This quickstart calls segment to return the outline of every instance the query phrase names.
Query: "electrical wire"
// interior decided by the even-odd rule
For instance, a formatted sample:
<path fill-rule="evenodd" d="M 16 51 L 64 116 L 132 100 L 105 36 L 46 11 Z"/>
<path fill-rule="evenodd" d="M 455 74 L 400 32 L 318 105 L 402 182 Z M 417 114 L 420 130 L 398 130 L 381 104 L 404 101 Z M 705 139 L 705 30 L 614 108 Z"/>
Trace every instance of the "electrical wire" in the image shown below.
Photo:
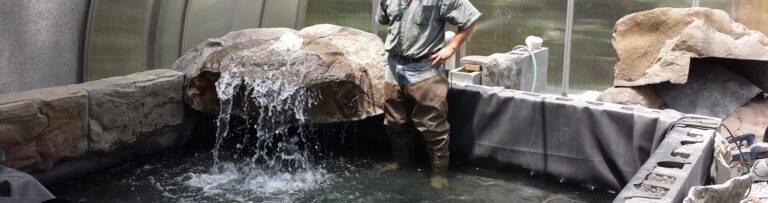
<path fill-rule="evenodd" d="M 752 172 L 751 171 L 752 165 L 751 160 L 746 160 L 744 155 L 741 149 L 741 143 L 736 143 L 736 140 L 733 134 L 727 126 L 721 123 L 720 126 L 724 127 L 729 134 L 731 138 L 737 146 L 737 148 L 740 154 L 742 162 L 742 165 L 746 164 L 747 172 L 748 173 Z M 750 184 L 747 193 L 743 196 L 742 200 L 743 199 L 747 198 L 750 194 L 751 192 L 752 184 Z M 742 175 L 746 175 L 743 172 Z"/>
<path fill-rule="evenodd" d="M 752 164 L 752 160 L 749 160 L 745 158 L 744 154 L 741 149 L 741 141 L 739 141 L 737 142 L 733 134 L 727 126 L 721 123 L 720 127 L 721 126 L 724 127 L 729 134 L 731 138 L 737 146 L 737 148 L 738 150 L 743 164 L 741 165 L 746 165 L 747 169 L 747 171 L 750 171 Z"/>

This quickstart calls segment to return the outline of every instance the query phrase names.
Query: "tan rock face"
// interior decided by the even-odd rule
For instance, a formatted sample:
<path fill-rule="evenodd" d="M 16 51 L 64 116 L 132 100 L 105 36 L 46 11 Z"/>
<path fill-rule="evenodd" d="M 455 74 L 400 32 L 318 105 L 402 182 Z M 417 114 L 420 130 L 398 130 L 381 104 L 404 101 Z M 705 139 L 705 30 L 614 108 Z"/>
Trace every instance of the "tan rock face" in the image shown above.
<path fill-rule="evenodd" d="M 614 86 L 639 86 L 649 84 L 654 84 L 668 81 L 677 84 L 683 84 L 687 82 L 690 58 L 695 57 L 717 57 L 739 59 L 768 60 L 768 38 L 760 32 L 750 30 L 738 23 L 733 22 L 725 11 L 703 8 L 659 8 L 652 10 L 635 13 L 624 17 L 615 24 L 613 44 L 618 54 L 616 67 Z"/>
<path fill-rule="evenodd" d="M 83 90 L 74 86 L 63 86 L 3 95 L 0 95 L 0 142 L 0 147 L 7 152 L 5 165 L 15 168 L 25 170 L 48 169 L 57 161 L 64 158 L 80 156 L 87 152 L 87 140 L 85 134 L 87 115 L 87 93 Z"/>
<path fill-rule="evenodd" d="M 645 86 L 638 87 L 618 87 L 610 88 L 601 93 L 601 94 L 597 99 L 598 101 L 612 103 L 628 105 L 638 105 L 650 108 L 659 109 L 665 109 L 666 105 L 662 97 L 657 94 L 652 88 Z"/>
<path fill-rule="evenodd" d="M 764 136 L 765 131 L 768 126 L 768 100 L 761 95 L 752 99 L 744 105 L 738 108 L 731 114 L 723 120 L 723 124 L 727 126 L 735 136 L 750 133 L 755 134 L 758 140 L 762 140 Z M 725 130 L 721 130 L 721 134 L 725 136 L 729 136 Z"/>
<path fill-rule="evenodd" d="M 89 96 L 89 131 L 88 135 L 90 151 L 104 152 L 113 150 L 123 145 L 135 142 L 138 138 L 166 128 L 180 125 L 183 120 L 183 74 L 171 70 L 159 69 L 118 77 L 109 78 L 77 85 L 86 90 Z"/>
<path fill-rule="evenodd" d="M 266 87 L 258 89 L 239 88 L 234 95 L 234 105 L 236 110 L 247 104 L 249 108 L 243 111 L 255 111 L 263 106 L 252 98 L 245 100 L 244 95 L 257 94 L 272 94 L 280 96 L 273 101 L 297 102 L 286 98 L 297 97 L 281 90 L 302 89 L 315 94 L 313 102 L 309 102 L 305 112 L 296 112 L 307 116 L 309 122 L 322 123 L 358 120 L 382 113 L 381 106 L 383 99 L 384 67 L 387 63 L 382 41 L 376 35 L 351 28 L 332 25 L 317 25 L 298 31 L 280 28 L 260 28 L 232 32 L 220 38 L 210 39 L 191 50 L 179 59 L 174 65 L 174 69 L 182 71 L 187 75 L 185 84 L 186 100 L 193 108 L 203 112 L 218 113 L 220 108 L 217 85 L 224 72 L 227 79 L 238 78 L 260 84 L 281 86 L 271 90 Z M 285 36 L 301 39 L 297 47 L 285 42 Z"/>
<path fill-rule="evenodd" d="M 699 203 L 732 202 L 740 202 L 744 197 L 745 192 L 749 189 L 753 182 L 753 177 L 749 175 L 742 175 L 744 176 L 739 176 L 727 181 L 723 184 L 703 186 L 695 186 L 690 189 L 687 196 L 683 201 L 685 203 Z"/>
<path fill-rule="evenodd" d="M 24 171 L 49 170 L 57 161 L 84 155 L 88 152 L 103 152 L 113 150 L 121 146 L 135 142 L 141 136 L 173 134 L 183 120 L 183 73 L 170 70 L 153 70 L 120 77 L 115 77 L 81 84 L 34 90 L 24 92 L 0 95 L 0 148 L 6 152 L 6 161 L 0 164 Z"/>

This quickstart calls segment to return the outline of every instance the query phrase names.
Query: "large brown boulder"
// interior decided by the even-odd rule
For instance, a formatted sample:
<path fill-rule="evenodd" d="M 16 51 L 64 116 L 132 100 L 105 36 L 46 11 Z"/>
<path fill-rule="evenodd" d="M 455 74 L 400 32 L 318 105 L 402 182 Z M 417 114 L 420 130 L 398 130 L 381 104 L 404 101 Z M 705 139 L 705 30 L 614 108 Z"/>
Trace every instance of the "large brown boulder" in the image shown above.
<path fill-rule="evenodd" d="M 729 128 L 735 136 L 750 133 L 755 134 L 760 141 L 764 136 L 765 131 L 768 126 L 768 99 L 767 99 L 761 95 L 756 97 L 737 109 L 723 120 L 723 124 Z M 720 134 L 728 136 L 727 132 L 723 129 Z"/>
<path fill-rule="evenodd" d="M 210 39 L 194 48 L 182 56 L 174 65 L 173 69 L 179 70 L 185 73 L 186 102 L 199 111 L 214 113 L 219 113 L 221 105 L 219 100 L 233 98 L 234 110 L 243 113 L 259 112 L 261 108 L 282 109 L 292 106 L 297 116 L 310 122 L 323 123 L 357 120 L 382 113 L 381 106 L 383 102 L 382 93 L 384 79 L 383 68 L 387 62 L 382 41 L 376 35 L 351 28 L 332 25 L 315 25 L 299 31 L 283 28 L 258 28 L 231 32 L 223 37 Z"/>
<path fill-rule="evenodd" d="M 646 86 L 642 86 L 638 87 L 618 87 L 610 88 L 602 92 L 600 96 L 596 99 L 599 101 L 611 103 L 621 104 L 628 105 L 637 105 L 655 109 L 662 109 L 666 108 L 666 104 L 661 96 L 651 88 Z"/>
<path fill-rule="evenodd" d="M 51 168 L 55 162 L 61 159 L 75 157 L 85 154 L 88 149 L 88 143 L 86 138 L 88 95 L 83 89 L 73 86 L 63 86 L 15 93 L 0 95 L 0 148 L 7 152 L 6 160 L 3 164 L 10 167 L 27 171 L 38 170 L 45 170 Z"/>
<path fill-rule="evenodd" d="M 691 58 L 704 57 L 716 57 L 738 59 L 768 60 L 768 38 L 760 32 L 751 30 L 742 25 L 733 21 L 725 11 L 699 7 L 697 8 L 661 8 L 635 13 L 624 17 L 615 24 L 613 44 L 616 50 L 618 62 L 615 67 L 615 86 L 636 86 L 659 83 L 668 81 L 677 84 L 683 84 L 687 82 Z"/>

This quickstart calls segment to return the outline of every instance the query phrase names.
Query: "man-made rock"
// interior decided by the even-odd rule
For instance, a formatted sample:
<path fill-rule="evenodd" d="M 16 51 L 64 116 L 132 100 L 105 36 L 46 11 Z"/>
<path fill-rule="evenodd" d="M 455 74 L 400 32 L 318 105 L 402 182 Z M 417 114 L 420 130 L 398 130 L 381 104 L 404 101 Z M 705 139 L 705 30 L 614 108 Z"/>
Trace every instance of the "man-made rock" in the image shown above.
<path fill-rule="evenodd" d="M 745 175 L 743 176 L 739 176 L 727 181 L 723 184 L 704 186 L 696 186 L 691 188 L 687 197 L 682 201 L 685 203 L 711 203 L 734 202 L 740 202 L 744 197 L 753 182 L 753 178 L 749 175 Z"/>
<path fill-rule="evenodd" d="M 293 112 L 308 116 L 307 121 L 322 123 L 357 120 L 382 113 L 381 106 L 383 99 L 384 67 L 387 63 L 382 41 L 376 35 L 351 28 L 329 25 L 315 25 L 299 31 L 280 28 L 264 28 L 250 29 L 232 32 L 220 38 L 210 39 L 191 50 L 179 59 L 174 65 L 174 69 L 182 71 L 187 75 L 185 85 L 187 102 L 196 110 L 212 113 L 218 113 L 220 107 L 218 94 L 216 88 L 222 73 L 226 73 L 227 80 L 244 80 L 275 87 L 272 91 L 279 90 L 280 98 L 299 96 L 283 90 L 279 88 L 296 89 L 306 89 L 296 94 L 311 92 L 316 99 L 305 112 Z M 249 94 L 245 88 L 239 88 L 234 95 L 236 106 L 243 106 L 244 102 L 243 96 Z M 256 104 L 246 111 L 257 111 L 260 105 Z"/>
<path fill-rule="evenodd" d="M 762 140 L 767 127 L 768 127 L 768 100 L 761 95 L 752 99 L 743 106 L 737 108 L 734 112 L 724 119 L 723 123 L 731 130 L 734 136 L 750 133 L 755 134 L 758 140 Z M 728 135 L 724 128 L 721 132 L 723 135 L 728 136 Z"/>
<path fill-rule="evenodd" d="M 13 168 L 27 170 L 48 169 L 57 161 L 63 158 L 79 156 L 87 152 L 87 140 L 85 135 L 87 123 L 87 92 L 75 86 L 63 86 L 2 95 L 0 95 L 0 148 L 6 151 L 7 160 L 3 163 Z"/>
<path fill-rule="evenodd" d="M 768 60 L 768 38 L 760 32 L 749 30 L 744 26 L 731 20 L 728 14 L 724 11 L 698 7 L 696 8 L 661 8 L 635 13 L 624 17 L 617 22 L 614 31 L 613 44 L 618 54 L 616 67 L 614 86 L 636 86 L 659 83 L 668 81 L 672 83 L 683 84 L 687 82 L 691 58 L 700 57 L 715 57 L 739 59 Z"/>
<path fill-rule="evenodd" d="M 665 109 L 666 105 L 662 97 L 657 94 L 652 88 L 644 86 L 639 87 L 618 87 L 610 88 L 601 93 L 601 94 L 597 99 L 598 101 L 628 105 L 637 105 L 657 109 Z"/>
<path fill-rule="evenodd" d="M 89 151 L 110 151 L 124 144 L 132 143 L 142 136 L 171 127 L 181 125 L 183 117 L 183 74 L 171 70 L 159 69 L 125 76 L 109 78 L 77 85 L 87 91 L 89 96 Z"/>

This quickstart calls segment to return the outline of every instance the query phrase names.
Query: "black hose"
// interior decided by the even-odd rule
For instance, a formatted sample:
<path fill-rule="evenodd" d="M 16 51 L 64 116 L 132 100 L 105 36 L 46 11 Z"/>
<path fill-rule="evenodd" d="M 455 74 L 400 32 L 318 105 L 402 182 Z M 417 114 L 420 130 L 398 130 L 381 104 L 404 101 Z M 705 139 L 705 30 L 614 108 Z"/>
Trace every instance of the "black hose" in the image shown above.
<path fill-rule="evenodd" d="M 737 143 L 737 148 L 740 154 L 742 162 L 742 165 L 746 164 L 747 170 L 748 172 L 752 170 L 751 169 L 752 164 L 751 163 L 750 164 L 751 160 L 747 161 L 745 158 L 743 153 L 741 149 L 740 143 Z M 735 142 L 735 138 L 733 134 L 727 126 L 721 123 L 721 126 L 724 127 L 729 134 L 732 140 L 733 139 Z M 749 187 L 747 192 L 742 199 L 744 199 L 748 197 L 750 195 L 752 186 L 750 183 L 750 187 Z"/>
<path fill-rule="evenodd" d="M 737 148 L 738 150 L 743 164 L 742 165 L 746 164 L 747 170 L 748 171 L 749 171 L 752 165 L 751 160 L 747 160 L 744 155 L 744 154 L 741 149 L 741 142 L 737 143 L 735 144 L 737 144 Z M 736 140 L 733 134 L 727 126 L 721 123 L 721 126 L 724 127 L 729 134 L 732 140 L 736 141 Z M 743 173 L 742 175 L 744 175 Z"/>

